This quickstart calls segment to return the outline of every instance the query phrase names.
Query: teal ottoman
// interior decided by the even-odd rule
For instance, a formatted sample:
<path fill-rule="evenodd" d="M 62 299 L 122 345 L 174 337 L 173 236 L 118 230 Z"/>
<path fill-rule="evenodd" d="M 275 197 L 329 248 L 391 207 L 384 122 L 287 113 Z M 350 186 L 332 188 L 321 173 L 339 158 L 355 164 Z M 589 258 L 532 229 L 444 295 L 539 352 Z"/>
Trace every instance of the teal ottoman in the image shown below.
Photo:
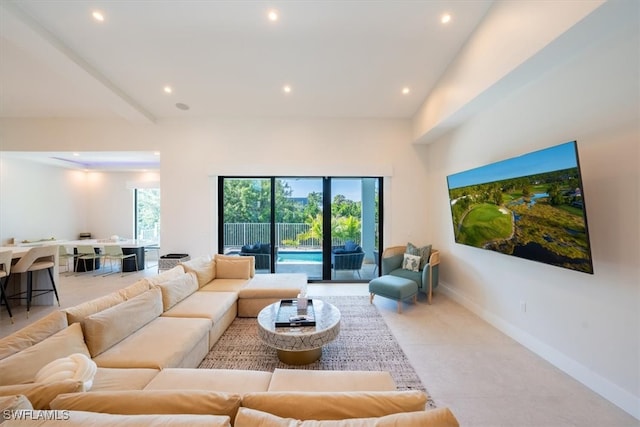
<path fill-rule="evenodd" d="M 373 303 L 373 299 L 375 295 L 379 295 L 397 301 L 398 313 L 402 313 L 402 301 L 409 298 L 412 298 L 414 303 L 417 301 L 418 285 L 412 280 L 396 276 L 388 275 L 384 275 L 369 281 L 370 303 Z"/>

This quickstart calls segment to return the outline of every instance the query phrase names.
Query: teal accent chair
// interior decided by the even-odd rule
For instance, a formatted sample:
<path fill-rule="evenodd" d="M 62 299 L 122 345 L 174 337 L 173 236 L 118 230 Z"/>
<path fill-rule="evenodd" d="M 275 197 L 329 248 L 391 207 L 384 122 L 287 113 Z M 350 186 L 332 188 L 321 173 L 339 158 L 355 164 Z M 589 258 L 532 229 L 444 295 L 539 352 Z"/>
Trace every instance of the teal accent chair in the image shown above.
<path fill-rule="evenodd" d="M 391 275 L 401 277 L 415 281 L 418 286 L 419 290 L 427 295 L 428 303 L 431 304 L 433 290 L 438 286 L 440 255 L 438 250 L 431 250 L 428 262 L 421 271 L 415 272 L 408 270 L 402 269 L 404 254 L 406 250 L 406 246 L 394 246 L 385 249 L 382 254 L 381 267 L 381 271 L 382 275 Z"/>

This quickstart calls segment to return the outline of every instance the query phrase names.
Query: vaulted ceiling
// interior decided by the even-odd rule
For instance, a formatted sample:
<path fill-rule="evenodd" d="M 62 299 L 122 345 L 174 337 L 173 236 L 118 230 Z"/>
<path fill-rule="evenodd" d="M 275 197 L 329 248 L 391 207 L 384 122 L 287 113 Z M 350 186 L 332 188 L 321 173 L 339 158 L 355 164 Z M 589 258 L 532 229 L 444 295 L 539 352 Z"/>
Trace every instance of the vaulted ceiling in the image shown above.
<path fill-rule="evenodd" d="M 197 0 L 167 1 L 3 0 L 0 4 L 0 117 L 121 117 L 136 122 L 154 122 L 165 118 L 206 116 L 263 117 L 348 117 L 411 118 L 492 5 L 492 0 L 454 1 L 423 0 L 351 1 L 237 1 Z M 445 13 L 451 17 L 448 23 L 440 22 Z M 93 12 L 102 13 L 103 21 L 94 18 Z M 270 20 L 269 12 L 277 12 L 277 19 Z M 163 89 L 171 86 L 170 94 Z"/>

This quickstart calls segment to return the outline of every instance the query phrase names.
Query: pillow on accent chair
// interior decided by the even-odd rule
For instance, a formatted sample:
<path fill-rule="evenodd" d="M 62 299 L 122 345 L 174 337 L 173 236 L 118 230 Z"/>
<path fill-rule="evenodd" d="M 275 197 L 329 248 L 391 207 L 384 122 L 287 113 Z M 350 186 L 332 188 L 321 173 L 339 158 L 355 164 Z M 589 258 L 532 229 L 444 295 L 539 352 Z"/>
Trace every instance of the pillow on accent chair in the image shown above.
<path fill-rule="evenodd" d="M 424 269 L 424 266 L 429 262 L 429 258 L 431 253 L 432 245 L 430 244 L 422 247 L 418 247 L 409 242 L 406 247 L 405 253 L 411 255 L 415 255 L 420 257 L 419 270 Z"/>
<path fill-rule="evenodd" d="M 416 272 L 420 271 L 420 260 L 421 260 L 420 256 L 407 254 L 405 253 L 403 258 L 403 262 L 402 267 L 403 269 L 411 271 Z"/>

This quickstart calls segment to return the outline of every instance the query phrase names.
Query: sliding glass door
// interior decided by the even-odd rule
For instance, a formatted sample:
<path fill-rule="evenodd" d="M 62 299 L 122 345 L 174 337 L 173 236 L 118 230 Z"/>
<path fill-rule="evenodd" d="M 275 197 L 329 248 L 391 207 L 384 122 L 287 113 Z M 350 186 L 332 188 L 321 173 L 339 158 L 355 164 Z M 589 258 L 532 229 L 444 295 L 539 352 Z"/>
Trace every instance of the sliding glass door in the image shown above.
<path fill-rule="evenodd" d="M 332 278 L 335 280 L 370 279 L 377 276 L 378 234 L 378 178 L 330 178 L 332 195 L 331 206 L 331 236 Z"/>
<path fill-rule="evenodd" d="M 223 246 L 219 252 L 229 255 L 252 256 L 256 257 L 256 272 L 271 272 L 272 266 L 272 196 L 272 180 L 268 178 L 225 178 L 222 182 L 221 190 L 222 202 L 220 206 L 223 220 L 220 234 Z"/>
<path fill-rule="evenodd" d="M 219 183 L 219 252 L 231 255 L 246 256 L 256 256 L 257 273 L 305 273 L 310 280 L 369 280 L 380 273 L 377 267 L 380 241 L 380 186 L 382 179 L 377 177 L 342 178 L 338 177 L 265 177 L 255 178 L 233 177 L 221 177 Z"/>
<path fill-rule="evenodd" d="M 275 272 L 280 273 L 306 273 L 310 280 L 323 280 L 323 178 L 276 178 L 275 183 L 283 189 L 281 198 L 277 198 L 275 203 L 276 219 L 275 225 L 276 229 L 277 254 Z"/>

